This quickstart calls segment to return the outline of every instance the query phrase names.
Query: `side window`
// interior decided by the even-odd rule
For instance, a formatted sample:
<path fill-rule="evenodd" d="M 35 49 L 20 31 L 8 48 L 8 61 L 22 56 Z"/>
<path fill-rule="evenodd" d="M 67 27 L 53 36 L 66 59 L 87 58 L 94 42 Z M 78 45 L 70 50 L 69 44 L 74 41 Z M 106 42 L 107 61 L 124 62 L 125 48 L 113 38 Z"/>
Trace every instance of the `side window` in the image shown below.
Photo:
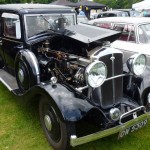
<path fill-rule="evenodd" d="M 4 13 L 2 14 L 3 20 L 4 31 L 3 34 L 4 36 L 17 39 L 20 39 L 21 37 L 20 23 L 19 16 L 15 14 L 8 13 Z"/>
<path fill-rule="evenodd" d="M 111 13 L 110 14 L 109 13 L 107 17 L 114 17 L 118 15 Z"/>
<path fill-rule="evenodd" d="M 111 29 L 112 27 L 111 23 L 106 22 L 108 23 L 103 22 L 103 23 L 96 22 L 92 25 L 94 25 L 98 27 L 104 28 Z"/>
<path fill-rule="evenodd" d="M 135 32 L 134 27 L 133 25 L 125 25 L 122 35 L 124 34 L 128 36 L 127 37 L 126 41 L 130 42 L 134 42 L 135 44 L 135 38 L 136 40 L 135 36 Z"/>
<path fill-rule="evenodd" d="M 129 25 L 119 24 L 115 24 L 114 27 L 115 31 L 116 30 L 122 31 L 122 33 L 120 37 L 119 36 L 119 40 L 131 42 L 135 43 L 136 41 L 135 34 L 135 30 L 133 25 Z"/>
<path fill-rule="evenodd" d="M 108 14 L 106 13 L 101 13 L 103 14 L 99 14 L 97 18 L 103 18 L 108 16 Z"/>
<path fill-rule="evenodd" d="M 119 31 L 123 31 L 125 25 L 123 24 L 114 24 L 113 26 L 113 30 Z"/>

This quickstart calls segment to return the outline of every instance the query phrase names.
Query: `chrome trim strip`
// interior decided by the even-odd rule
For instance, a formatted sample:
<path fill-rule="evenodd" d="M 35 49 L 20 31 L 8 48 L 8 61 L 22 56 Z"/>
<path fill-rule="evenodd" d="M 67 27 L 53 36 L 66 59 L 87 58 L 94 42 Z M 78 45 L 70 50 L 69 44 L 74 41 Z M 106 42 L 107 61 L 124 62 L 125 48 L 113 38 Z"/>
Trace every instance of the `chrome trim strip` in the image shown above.
<path fill-rule="evenodd" d="M 0 76 L 0 82 L 1 82 L 7 87 L 9 91 L 13 91 L 13 89 L 3 80 Z"/>
<path fill-rule="evenodd" d="M 82 90 L 86 89 L 90 86 L 87 85 L 83 87 L 75 88 L 77 91 L 82 92 Z"/>
<path fill-rule="evenodd" d="M 105 81 L 107 81 L 117 78 L 130 75 L 131 74 L 126 73 L 128 74 L 123 74 L 112 77 L 105 79 Z"/>
<path fill-rule="evenodd" d="M 105 79 L 104 82 L 107 81 L 117 78 L 130 75 L 131 74 L 126 73 L 128 74 L 123 74 L 112 77 Z M 89 87 L 87 84 L 86 86 L 82 87 L 76 88 L 76 90 L 82 92 L 82 90 L 83 90 Z"/>
<path fill-rule="evenodd" d="M 113 52 L 112 55 L 110 59 L 112 62 L 112 77 L 114 77 L 114 65 L 115 58 Z M 113 104 L 115 104 L 115 83 L 114 78 L 112 80 L 112 84 L 113 88 L 112 86 L 113 94 Z"/>
<path fill-rule="evenodd" d="M 129 127 L 147 118 L 150 118 L 150 112 L 147 112 L 147 113 L 140 116 L 135 119 L 129 121 L 121 125 L 119 125 L 115 127 L 105 130 L 101 131 L 85 136 L 77 138 L 76 139 L 76 135 L 72 135 L 70 138 L 70 144 L 73 148 L 74 147 L 78 145 L 84 144 L 88 142 L 94 141 L 107 136 L 117 133 L 120 131 L 124 130 L 124 129 Z"/>

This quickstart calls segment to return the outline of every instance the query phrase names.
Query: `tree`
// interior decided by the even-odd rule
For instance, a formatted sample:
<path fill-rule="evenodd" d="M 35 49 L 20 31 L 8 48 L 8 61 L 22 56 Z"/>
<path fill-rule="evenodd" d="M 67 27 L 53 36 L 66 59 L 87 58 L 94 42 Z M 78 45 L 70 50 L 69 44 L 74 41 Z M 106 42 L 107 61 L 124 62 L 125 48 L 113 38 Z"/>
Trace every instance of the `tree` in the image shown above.
<path fill-rule="evenodd" d="M 116 9 L 118 8 L 122 9 L 120 8 L 131 8 L 133 3 L 139 2 L 143 0 L 93 0 L 96 2 L 101 3 L 106 5 L 110 8 Z M 11 3 L 28 3 L 32 2 L 37 3 L 49 3 L 55 0 L 0 0 L 0 4 Z M 68 1 L 76 2 L 79 0 L 70 0 Z"/>
<path fill-rule="evenodd" d="M 134 4 L 134 3 L 142 1 L 143 0 L 95 0 L 95 2 L 98 2 L 106 5 L 110 8 L 117 9 L 121 8 L 119 9 L 124 8 L 132 8 L 132 4 Z"/>

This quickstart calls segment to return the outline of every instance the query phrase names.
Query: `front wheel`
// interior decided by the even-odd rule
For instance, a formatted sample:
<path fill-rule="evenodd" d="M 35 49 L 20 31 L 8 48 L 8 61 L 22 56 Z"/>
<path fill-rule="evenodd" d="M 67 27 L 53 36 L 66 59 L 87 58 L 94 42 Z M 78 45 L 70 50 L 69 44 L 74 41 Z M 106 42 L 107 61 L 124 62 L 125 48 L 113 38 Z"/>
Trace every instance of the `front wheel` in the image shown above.
<path fill-rule="evenodd" d="M 46 98 L 42 97 L 39 104 L 39 108 L 40 120 L 42 127 L 46 135 L 46 137 L 50 145 L 56 150 L 68 150 L 70 146 L 69 141 L 69 136 L 67 128 L 67 124 L 66 123 L 61 121 L 55 109 Z"/>

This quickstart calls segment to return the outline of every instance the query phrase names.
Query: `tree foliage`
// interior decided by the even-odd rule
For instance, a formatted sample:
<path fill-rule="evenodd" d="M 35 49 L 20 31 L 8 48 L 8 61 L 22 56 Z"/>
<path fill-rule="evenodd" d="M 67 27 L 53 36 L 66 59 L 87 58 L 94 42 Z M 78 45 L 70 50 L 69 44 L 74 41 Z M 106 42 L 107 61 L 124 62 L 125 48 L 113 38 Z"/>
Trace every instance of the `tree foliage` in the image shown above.
<path fill-rule="evenodd" d="M 50 3 L 55 0 L 0 0 L 0 4 L 4 4 L 17 3 Z"/>
<path fill-rule="evenodd" d="M 107 5 L 109 8 L 117 9 L 126 8 L 132 8 L 132 4 L 143 1 L 144 0 L 95 0 L 95 2 L 99 2 L 99 3 Z"/>
<path fill-rule="evenodd" d="M 143 0 L 93 0 L 96 2 L 107 5 L 109 8 L 117 9 L 122 8 L 131 8 L 133 3 L 139 2 Z M 30 2 L 37 3 L 50 3 L 55 0 L 0 0 L 0 4 L 15 3 L 32 3 Z M 71 0 L 69 1 L 75 2 L 78 0 Z"/>

